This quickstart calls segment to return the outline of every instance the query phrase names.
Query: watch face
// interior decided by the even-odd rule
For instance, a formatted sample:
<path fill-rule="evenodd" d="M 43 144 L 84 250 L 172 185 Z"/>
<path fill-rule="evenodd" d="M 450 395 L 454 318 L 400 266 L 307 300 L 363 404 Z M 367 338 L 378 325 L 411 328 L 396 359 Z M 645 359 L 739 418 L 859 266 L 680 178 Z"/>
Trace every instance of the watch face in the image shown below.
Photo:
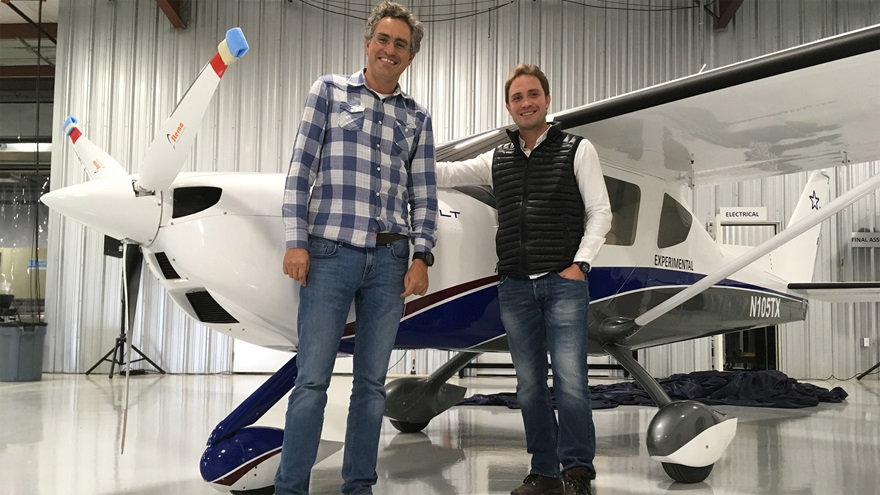
<path fill-rule="evenodd" d="M 416 252 L 413 256 L 413 260 L 421 259 L 425 264 L 425 265 L 429 267 L 433 266 L 434 262 L 434 255 L 430 252 Z"/>

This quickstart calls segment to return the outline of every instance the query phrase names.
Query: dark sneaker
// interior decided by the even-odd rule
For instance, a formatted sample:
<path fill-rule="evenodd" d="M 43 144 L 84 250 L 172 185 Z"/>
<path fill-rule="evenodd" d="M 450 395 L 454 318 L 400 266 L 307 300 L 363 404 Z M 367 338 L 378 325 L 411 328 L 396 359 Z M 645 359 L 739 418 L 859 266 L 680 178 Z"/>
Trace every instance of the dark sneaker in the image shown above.
<path fill-rule="evenodd" d="M 591 482 L 595 479 L 595 474 L 589 467 L 576 467 L 566 471 L 563 475 L 563 479 L 565 490 L 563 495 L 595 495 L 595 492 L 591 486 Z"/>
<path fill-rule="evenodd" d="M 564 495 L 564 487 L 561 479 L 544 476 L 536 474 L 529 474 L 524 480 L 521 486 L 511 491 L 511 495 Z"/>

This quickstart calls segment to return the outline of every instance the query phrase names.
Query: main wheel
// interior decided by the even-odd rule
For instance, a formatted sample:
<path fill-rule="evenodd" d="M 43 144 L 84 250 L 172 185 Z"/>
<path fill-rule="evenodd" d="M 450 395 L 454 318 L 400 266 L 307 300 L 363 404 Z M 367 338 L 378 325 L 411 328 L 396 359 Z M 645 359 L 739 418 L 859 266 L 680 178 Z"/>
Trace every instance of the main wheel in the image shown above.
<path fill-rule="evenodd" d="M 401 421 L 390 419 L 390 423 L 399 431 L 403 433 L 416 433 L 422 431 L 430 422 L 422 422 L 414 423 Z"/>
<path fill-rule="evenodd" d="M 715 464 L 702 467 L 694 467 L 671 463 L 664 463 L 662 465 L 666 473 L 674 480 L 680 482 L 689 484 L 702 482 L 709 476 Z"/>

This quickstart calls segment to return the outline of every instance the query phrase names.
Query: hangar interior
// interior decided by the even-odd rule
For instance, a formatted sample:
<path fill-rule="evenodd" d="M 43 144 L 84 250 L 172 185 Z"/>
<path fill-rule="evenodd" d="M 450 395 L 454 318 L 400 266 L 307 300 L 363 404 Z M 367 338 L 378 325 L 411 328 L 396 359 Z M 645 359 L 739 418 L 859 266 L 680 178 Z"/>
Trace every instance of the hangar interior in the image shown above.
<path fill-rule="evenodd" d="M 11 481 L 11 493 L 214 493 L 197 475 L 198 458 L 209 430 L 288 358 L 290 354 L 260 349 L 209 329 L 180 311 L 154 276 L 143 276 L 131 341 L 170 375 L 155 375 L 149 363 L 134 363 L 148 375 L 132 378 L 132 405 L 126 454 L 118 456 L 123 379 L 107 380 L 108 365 L 100 362 L 120 332 L 121 260 L 106 253 L 104 236 L 52 212 L 37 200 L 42 193 L 88 180 L 60 128 L 67 115 L 76 115 L 83 131 L 134 174 L 156 133 L 229 26 L 241 26 L 251 45 L 251 53 L 224 78 L 183 171 L 285 173 L 304 98 L 316 77 L 328 73 L 353 73 L 363 64 L 363 21 L 372 1 L 224 0 L 143 1 L 127 0 L 11 0 L 0 5 L 0 268 L 19 318 L 45 326 L 41 382 L 0 382 L 0 471 Z M 437 143 L 462 139 L 511 122 L 500 93 L 509 70 L 522 61 L 539 65 L 550 79 L 553 113 L 880 23 L 880 4 L 875 0 L 536 0 L 482 0 L 435 2 L 406 2 L 427 24 L 422 50 L 401 79 L 401 87 L 431 111 Z M 879 304 L 814 302 L 806 319 L 729 340 L 728 351 L 764 351 L 763 366 L 827 388 L 842 386 L 850 395 L 844 403 L 797 410 L 722 407 L 741 421 L 737 439 L 706 482 L 688 486 L 672 483 L 644 450 L 644 432 L 655 408 L 631 405 L 597 413 L 599 493 L 876 493 L 873 466 L 878 465 L 878 373 L 853 378 L 880 361 Z M 508 493 L 528 471 L 518 411 L 461 406 L 435 419 L 423 433 L 406 436 L 387 426 L 381 439 L 379 493 Z M 853 246 L 850 234 L 878 232 L 878 203 L 873 193 L 822 224 L 814 282 L 880 281 L 878 247 Z M 766 207 L 769 221 L 784 226 L 807 179 L 806 172 L 682 190 L 696 218 L 709 227 L 722 207 Z M 706 338 L 640 350 L 637 358 L 655 378 L 713 368 L 713 340 Z M 457 381 L 473 393 L 514 390 L 507 357 L 487 356 Z M 391 357 L 389 376 L 430 374 L 453 355 L 445 350 L 399 350 Z M 880 162 L 829 165 L 832 195 L 836 197 L 880 172 Z M 332 431 L 344 422 L 348 361 L 339 361 L 327 423 Z M 338 493 L 339 454 L 316 467 L 314 493 Z M 744 244 L 756 244 L 765 233 L 735 227 L 729 234 Z M 595 384 L 627 379 L 621 371 L 596 368 Z M 744 352 L 729 359 L 730 366 L 761 367 Z M 280 426 L 284 412 L 276 406 L 263 420 Z M 596 357 L 591 364 L 612 365 L 610 358 Z M 43 35 L 24 19 L 38 21 Z M 97 363 L 95 374 L 82 375 Z"/>

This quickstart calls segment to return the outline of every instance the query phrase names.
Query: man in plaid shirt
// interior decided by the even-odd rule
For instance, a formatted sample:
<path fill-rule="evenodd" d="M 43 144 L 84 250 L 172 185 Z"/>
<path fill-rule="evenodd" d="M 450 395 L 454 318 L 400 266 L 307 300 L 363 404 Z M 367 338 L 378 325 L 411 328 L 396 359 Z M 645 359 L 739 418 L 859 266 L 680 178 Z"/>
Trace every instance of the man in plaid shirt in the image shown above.
<path fill-rule="evenodd" d="M 353 386 L 346 432 L 341 491 L 347 495 L 371 494 L 377 479 L 376 468 L 379 434 L 385 406 L 384 382 L 405 298 L 412 294 L 424 295 L 428 287 L 428 267 L 432 265 L 437 208 L 432 127 L 428 111 L 399 89 L 399 78 L 418 52 L 424 29 L 416 17 L 401 5 L 386 1 L 373 8 L 365 29 L 366 68 L 350 76 L 330 75 L 321 78 L 312 86 L 295 142 L 285 192 L 283 210 L 287 248 L 283 263 L 284 273 L 299 282 L 297 379 L 289 399 L 280 465 L 275 481 L 276 494 L 308 495 L 309 476 L 317 455 L 331 374 L 352 301 L 356 312 L 356 350 L 353 357 Z M 414 245 L 413 263 L 409 265 L 410 241 Z"/>

